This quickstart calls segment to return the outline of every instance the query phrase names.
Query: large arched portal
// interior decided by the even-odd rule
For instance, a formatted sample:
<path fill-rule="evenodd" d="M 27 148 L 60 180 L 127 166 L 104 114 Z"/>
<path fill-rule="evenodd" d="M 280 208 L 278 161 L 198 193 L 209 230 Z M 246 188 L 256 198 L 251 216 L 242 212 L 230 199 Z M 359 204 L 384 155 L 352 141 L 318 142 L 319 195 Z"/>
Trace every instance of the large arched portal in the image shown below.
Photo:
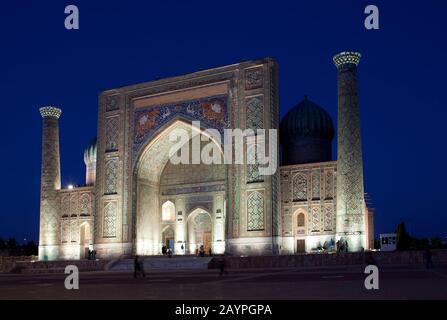
<path fill-rule="evenodd" d="M 194 150 L 191 138 L 200 134 L 208 137 L 208 141 L 199 142 L 200 150 L 204 150 L 205 146 L 213 144 L 214 148 L 209 148 L 212 154 L 217 151 L 219 157 L 223 157 L 220 145 L 200 130 L 181 120 L 176 120 L 162 130 L 155 138 L 148 142 L 140 156 L 135 168 L 134 181 L 134 187 L 136 191 L 134 195 L 134 207 L 136 212 L 135 227 L 135 247 L 137 255 L 156 255 L 161 253 L 162 246 L 168 242 L 176 254 L 186 254 L 191 253 L 188 243 L 188 217 L 193 208 L 201 207 L 207 212 L 210 226 L 218 231 L 213 234 L 209 232 L 204 236 L 210 238 L 206 241 L 215 253 L 223 253 L 225 246 L 225 206 L 226 192 L 225 188 L 226 168 L 224 164 L 193 164 L 192 157 Z M 187 158 L 189 157 L 188 164 L 180 163 L 173 161 L 179 155 L 172 154 L 172 150 L 179 145 L 179 140 L 170 139 L 174 133 L 187 133 L 190 138 L 184 142 L 189 145 Z"/>

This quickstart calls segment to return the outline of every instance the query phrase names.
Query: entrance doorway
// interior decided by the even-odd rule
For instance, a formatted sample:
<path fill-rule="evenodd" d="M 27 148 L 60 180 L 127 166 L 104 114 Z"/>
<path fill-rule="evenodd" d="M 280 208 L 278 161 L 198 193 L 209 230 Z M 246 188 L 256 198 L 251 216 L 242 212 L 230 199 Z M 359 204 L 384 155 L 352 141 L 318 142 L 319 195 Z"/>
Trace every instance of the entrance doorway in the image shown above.
<path fill-rule="evenodd" d="M 196 254 L 200 250 L 202 246 L 207 255 L 212 247 L 212 227 L 211 218 L 210 214 L 206 211 L 202 209 L 198 208 L 189 214 L 187 228 L 188 226 L 188 248 L 190 254 Z"/>
<path fill-rule="evenodd" d="M 299 239 L 298 241 L 297 239 L 296 248 L 296 253 L 305 253 L 305 240 L 301 239 Z"/>
<path fill-rule="evenodd" d="M 163 245 L 166 246 L 166 249 L 171 249 L 173 253 L 174 252 L 175 236 L 174 229 L 173 231 L 172 227 L 167 227 L 164 231 L 162 236 L 163 238 Z"/>
<path fill-rule="evenodd" d="M 91 238 L 90 233 L 90 226 L 88 222 L 86 222 L 80 226 L 80 258 L 82 259 L 86 259 L 88 258 L 88 254 L 90 247 Z"/>

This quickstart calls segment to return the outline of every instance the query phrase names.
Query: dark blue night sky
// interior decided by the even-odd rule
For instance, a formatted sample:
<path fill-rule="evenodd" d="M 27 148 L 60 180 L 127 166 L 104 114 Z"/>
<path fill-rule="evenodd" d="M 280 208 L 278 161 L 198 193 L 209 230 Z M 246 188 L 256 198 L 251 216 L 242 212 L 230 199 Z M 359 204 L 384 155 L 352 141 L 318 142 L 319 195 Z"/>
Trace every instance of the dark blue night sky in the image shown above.
<path fill-rule="evenodd" d="M 411 234 L 418 236 L 447 236 L 447 211 L 445 207 L 447 196 L 446 144 L 447 106 L 445 102 L 447 65 L 446 21 L 447 1 L 318 0 L 314 1 L 133 1 L 22 1 L 3 2 L 0 9 L 0 81 L 2 116 L 0 131 L 2 138 L 0 236 L 33 239 L 38 237 L 41 146 L 41 118 L 37 108 L 44 105 L 56 105 L 63 109 L 60 125 L 62 184 L 83 184 L 84 177 L 83 149 L 96 134 L 97 122 L 97 96 L 102 90 L 267 56 L 276 57 L 280 68 L 280 105 L 282 116 L 305 95 L 326 109 L 336 122 L 337 102 L 336 68 L 332 64 L 332 56 L 340 51 L 357 50 L 364 54 L 359 69 L 359 87 L 361 108 L 365 187 L 375 211 L 376 233 L 393 232 L 397 223 L 404 220 Z M 380 10 L 380 31 L 368 31 L 363 27 L 364 9 L 367 4 L 376 4 Z M 67 31 L 64 27 L 64 7 L 70 4 L 78 5 L 80 12 L 80 31 Z"/>

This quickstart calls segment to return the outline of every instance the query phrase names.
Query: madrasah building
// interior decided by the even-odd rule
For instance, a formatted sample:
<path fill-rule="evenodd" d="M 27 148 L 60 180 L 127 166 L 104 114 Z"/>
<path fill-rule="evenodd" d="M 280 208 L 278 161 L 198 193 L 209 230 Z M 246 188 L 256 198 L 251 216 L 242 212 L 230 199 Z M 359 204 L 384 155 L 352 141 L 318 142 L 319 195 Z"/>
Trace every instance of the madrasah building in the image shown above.
<path fill-rule="evenodd" d="M 84 186 L 61 188 L 59 141 L 59 121 L 62 111 L 55 107 L 41 107 L 40 112 L 43 119 L 40 211 L 39 260 L 85 259 L 89 250 L 95 250 L 98 258 L 159 255 L 163 246 L 171 248 L 176 255 L 193 255 L 200 246 L 216 254 L 245 255 L 268 255 L 301 253 L 333 248 L 337 241 L 347 243 L 350 252 L 373 248 L 373 215 L 365 205 L 359 107 L 357 89 L 357 69 L 361 54 L 354 52 L 343 52 L 333 58 L 337 70 L 338 86 L 338 104 L 337 161 L 332 158 L 332 142 L 335 136 L 333 120 L 325 110 L 307 98 L 291 109 L 280 122 L 278 91 L 278 64 L 271 58 L 245 62 L 174 77 L 103 91 L 99 97 L 97 138 L 85 150 L 86 180 Z M 192 121 L 200 121 L 199 130 L 214 129 L 221 133 L 226 129 L 277 129 L 276 154 L 281 156 L 280 166 L 272 175 L 260 175 L 260 164 L 173 164 L 169 151 L 174 144 L 169 137 L 174 130 L 182 129 L 192 135 Z M 248 136 L 243 145 L 246 152 L 251 140 Z"/>

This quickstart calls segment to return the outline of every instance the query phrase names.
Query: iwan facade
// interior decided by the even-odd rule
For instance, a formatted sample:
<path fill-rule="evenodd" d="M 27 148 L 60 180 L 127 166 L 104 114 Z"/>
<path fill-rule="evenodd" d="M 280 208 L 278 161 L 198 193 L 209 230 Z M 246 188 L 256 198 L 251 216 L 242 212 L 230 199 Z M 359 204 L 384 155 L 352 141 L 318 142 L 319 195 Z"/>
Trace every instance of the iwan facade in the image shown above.
<path fill-rule="evenodd" d="M 202 246 L 216 254 L 258 255 L 273 254 L 291 254 L 333 247 L 338 240 L 349 243 L 349 251 L 358 251 L 372 247 L 373 220 L 365 205 L 364 196 L 359 107 L 357 92 L 357 68 L 361 54 L 349 52 L 334 56 L 338 76 L 338 149 L 337 162 L 332 159 L 332 141 L 335 135 L 333 121 L 327 112 L 306 98 L 279 120 L 278 84 L 278 65 L 270 58 L 246 62 L 102 92 L 99 98 L 98 138 L 85 149 L 86 186 L 69 189 L 61 189 L 59 142 L 59 120 L 62 110 L 54 107 L 40 108 L 43 119 L 43 128 L 39 260 L 85 259 L 89 250 L 95 250 L 99 258 L 114 258 L 135 255 L 159 255 L 163 246 L 171 248 L 176 255 L 194 254 Z M 223 135 L 225 129 L 278 129 L 276 145 L 279 167 L 273 175 L 261 175 L 259 164 L 174 164 L 170 152 L 174 144 L 169 135 L 180 129 L 192 136 L 211 128 Z M 254 137 L 246 137 L 243 147 L 246 153 Z M 191 123 L 201 122 L 196 131 Z M 267 133 L 263 139 L 269 140 Z"/>

